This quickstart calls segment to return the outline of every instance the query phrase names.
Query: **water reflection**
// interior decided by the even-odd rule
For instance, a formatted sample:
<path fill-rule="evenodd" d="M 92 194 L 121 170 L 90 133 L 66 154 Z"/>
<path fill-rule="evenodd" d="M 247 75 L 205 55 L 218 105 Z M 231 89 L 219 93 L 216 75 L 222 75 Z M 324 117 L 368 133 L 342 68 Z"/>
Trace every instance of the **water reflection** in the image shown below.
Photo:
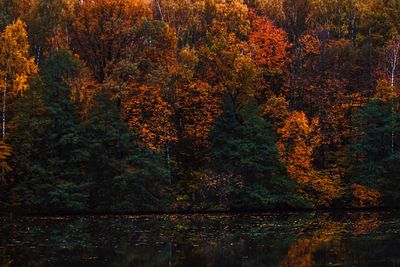
<path fill-rule="evenodd" d="M 169 266 L 300 266 L 400 266 L 400 213 L 349 213 L 343 214 L 321 213 L 310 213 L 231 215 L 156 216 L 139 217 L 133 216 L 102 217 L 19 218 L 14 219 L 0 218 L 0 266 Z"/>

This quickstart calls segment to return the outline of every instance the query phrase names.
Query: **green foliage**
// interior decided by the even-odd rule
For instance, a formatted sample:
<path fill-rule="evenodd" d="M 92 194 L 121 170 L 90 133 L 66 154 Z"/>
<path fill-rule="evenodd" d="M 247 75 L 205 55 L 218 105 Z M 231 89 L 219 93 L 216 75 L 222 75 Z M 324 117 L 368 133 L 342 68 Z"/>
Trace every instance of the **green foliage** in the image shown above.
<path fill-rule="evenodd" d="M 16 185 L 13 189 L 12 206 L 44 212 L 48 211 L 69 212 L 85 211 L 89 208 L 94 211 L 107 211 L 124 212 L 142 210 L 160 209 L 166 206 L 168 199 L 166 180 L 169 176 L 163 158 L 156 153 L 140 147 L 127 126 L 122 121 L 116 105 L 104 95 L 100 94 L 94 98 L 92 108 L 85 121 L 81 121 L 71 101 L 68 80 L 79 74 L 79 66 L 76 60 L 66 52 L 60 51 L 51 54 L 42 73 L 43 79 L 38 79 L 33 82 L 28 94 L 15 104 L 16 113 L 12 122 L 14 126 L 10 141 L 14 150 L 12 164 L 15 169 Z"/>
<path fill-rule="evenodd" d="M 259 209 L 269 207 L 275 207 L 279 204 L 285 204 L 290 206 L 295 203 L 294 199 L 299 197 L 294 191 L 295 184 L 287 179 L 284 169 L 279 160 L 278 150 L 276 146 L 276 135 L 273 126 L 259 116 L 257 108 L 253 105 L 249 104 L 239 116 L 235 115 L 231 106 L 225 104 L 224 114 L 217 120 L 216 125 L 211 137 L 213 148 L 211 152 L 211 161 L 214 167 L 217 171 L 232 175 L 239 181 L 231 186 L 231 203 L 233 208 L 245 209 Z M 294 205 L 304 205 L 300 202 Z"/>
<path fill-rule="evenodd" d="M 35 81 L 32 85 L 29 93 L 16 103 L 15 107 L 16 113 L 12 122 L 14 126 L 12 131 L 10 143 L 14 149 L 13 160 L 18 182 L 14 190 L 16 197 L 16 206 L 31 207 L 38 211 L 52 210 L 57 211 L 81 211 L 87 208 L 86 182 L 80 179 L 80 162 L 82 155 L 81 144 L 79 136 L 79 120 L 70 101 L 69 88 L 66 80 L 70 77 L 77 74 L 78 68 L 75 60 L 66 52 L 55 52 L 50 57 L 42 73 L 43 79 Z"/>
<path fill-rule="evenodd" d="M 93 209 L 99 211 L 127 211 L 148 210 L 164 207 L 167 196 L 163 194 L 168 174 L 165 164 L 160 155 L 139 146 L 136 139 L 126 125 L 122 122 L 116 105 L 105 96 L 100 94 L 94 98 L 94 106 L 90 112 L 87 119 L 82 125 L 82 140 L 85 145 L 85 155 L 83 163 L 85 176 L 90 182 L 90 204 Z"/>
<path fill-rule="evenodd" d="M 395 204 L 400 199 L 399 172 L 400 113 L 398 100 L 400 59 L 399 22 L 400 7 L 397 1 L 276 0 L 272 1 L 246 0 L 213 1 L 194 0 L 146 1 L 128 1 L 0 0 L 0 32 L 5 29 L 0 59 L 4 66 L 0 72 L 0 87 L 4 89 L 4 122 L 7 134 L 0 145 L 2 171 L 0 200 L 10 206 L 32 211 L 55 212 L 97 211 L 132 212 L 156 210 L 235 209 L 260 209 L 280 207 L 311 207 L 351 205 L 357 197 L 359 206 Z"/>
<path fill-rule="evenodd" d="M 3 31 L 5 27 L 9 24 L 10 20 L 10 19 L 9 15 L 7 11 L 8 7 L 6 2 L 8 2 L 5 0 L 0 0 L 0 31 Z"/>
<path fill-rule="evenodd" d="M 386 104 L 378 100 L 374 100 L 369 102 L 366 106 L 360 109 L 355 119 L 358 127 L 359 134 L 352 146 L 353 150 L 351 156 L 352 157 L 351 172 L 352 181 L 374 189 L 384 193 L 384 197 L 387 202 L 392 204 L 396 204 L 400 197 L 399 192 L 400 171 L 398 167 L 398 163 L 400 159 L 400 114 L 394 110 L 394 103 Z"/>

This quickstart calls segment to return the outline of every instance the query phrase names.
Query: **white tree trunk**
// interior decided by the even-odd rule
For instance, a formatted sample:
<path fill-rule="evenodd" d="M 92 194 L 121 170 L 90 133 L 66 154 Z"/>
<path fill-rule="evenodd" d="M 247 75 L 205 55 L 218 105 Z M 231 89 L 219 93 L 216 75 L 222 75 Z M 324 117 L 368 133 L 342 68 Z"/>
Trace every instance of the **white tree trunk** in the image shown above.
<path fill-rule="evenodd" d="M 2 125 L 2 136 L 3 142 L 5 141 L 6 127 L 6 105 L 7 87 L 7 81 L 6 79 L 3 93 L 3 109 L 2 114 L 3 112 Z"/>
<path fill-rule="evenodd" d="M 394 91 L 395 89 L 395 84 L 397 68 L 399 63 L 400 42 L 400 38 L 396 38 L 393 42 L 390 53 L 391 54 L 389 59 L 390 67 L 390 74 L 391 90 Z M 394 116 L 394 107 L 392 102 L 391 113 L 391 120 L 392 124 L 391 128 L 391 152 L 394 153 L 395 142 L 394 123 L 393 114 Z"/>

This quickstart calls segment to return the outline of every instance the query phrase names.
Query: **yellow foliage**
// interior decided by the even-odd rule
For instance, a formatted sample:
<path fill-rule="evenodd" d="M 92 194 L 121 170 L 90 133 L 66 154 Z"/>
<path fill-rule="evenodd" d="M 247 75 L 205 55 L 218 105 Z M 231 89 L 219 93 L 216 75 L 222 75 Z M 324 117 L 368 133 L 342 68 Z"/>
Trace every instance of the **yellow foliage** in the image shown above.
<path fill-rule="evenodd" d="M 278 131 L 280 138 L 278 141 L 277 145 L 280 152 L 281 159 L 286 166 L 289 176 L 301 184 L 309 183 L 311 179 L 312 169 L 312 155 L 314 148 L 318 146 L 319 142 L 318 121 L 316 118 L 310 123 L 304 113 L 299 111 L 294 111 L 286 118 L 282 127 Z"/>
<path fill-rule="evenodd" d="M 375 95 L 374 97 L 384 102 L 388 102 L 393 100 L 399 97 L 399 88 L 396 87 L 391 85 L 391 82 L 387 80 L 379 80 L 377 83 Z"/>
<path fill-rule="evenodd" d="M 328 206 L 332 200 L 341 196 L 344 191 L 340 184 L 340 176 L 333 173 L 317 171 L 313 167 L 312 163 L 314 150 L 319 146 L 320 142 L 319 124 L 318 119 L 313 119 L 310 123 L 304 113 L 299 111 L 294 111 L 283 121 L 283 126 L 277 130 L 280 136 L 277 145 L 280 152 L 281 160 L 286 166 L 289 177 L 297 182 L 301 187 L 300 191 L 304 194 L 306 198 L 313 199 L 319 206 Z M 313 194 L 308 193 L 311 190 Z"/>
<path fill-rule="evenodd" d="M 272 96 L 268 98 L 267 102 L 261 107 L 262 116 L 266 118 L 272 119 L 277 126 L 282 127 L 284 121 L 289 115 L 289 110 L 288 112 L 289 104 L 289 103 L 284 97 L 271 95 Z"/>
<path fill-rule="evenodd" d="M 243 0 L 232 0 L 230 1 L 221 1 L 216 4 L 217 17 L 217 21 L 223 25 L 228 29 L 230 33 L 234 33 L 239 36 L 239 35 L 246 36 L 250 33 L 250 22 L 248 16 L 248 8 L 246 4 L 245 4 Z"/>
<path fill-rule="evenodd" d="M 11 90 L 12 95 L 22 94 L 26 91 L 29 77 L 37 72 L 37 67 L 34 61 L 34 58 L 29 56 L 29 47 L 28 36 L 25 23 L 18 19 L 16 22 L 7 26 L 0 36 L 0 73 L 2 82 L 1 84 L 3 89 Z"/>

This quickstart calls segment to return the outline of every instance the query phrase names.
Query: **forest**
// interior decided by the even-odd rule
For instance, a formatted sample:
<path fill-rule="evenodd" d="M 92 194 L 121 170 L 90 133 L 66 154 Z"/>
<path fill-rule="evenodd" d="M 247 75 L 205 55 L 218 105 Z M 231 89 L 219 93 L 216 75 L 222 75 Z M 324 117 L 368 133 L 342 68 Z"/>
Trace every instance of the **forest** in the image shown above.
<path fill-rule="evenodd" d="M 397 207 L 400 199 L 400 65 L 400 0 L 0 0 L 0 90 L 1 94 L 0 189 L 0 211 L 28 213 L 104 213 L 219 211 L 293 209 Z"/>

